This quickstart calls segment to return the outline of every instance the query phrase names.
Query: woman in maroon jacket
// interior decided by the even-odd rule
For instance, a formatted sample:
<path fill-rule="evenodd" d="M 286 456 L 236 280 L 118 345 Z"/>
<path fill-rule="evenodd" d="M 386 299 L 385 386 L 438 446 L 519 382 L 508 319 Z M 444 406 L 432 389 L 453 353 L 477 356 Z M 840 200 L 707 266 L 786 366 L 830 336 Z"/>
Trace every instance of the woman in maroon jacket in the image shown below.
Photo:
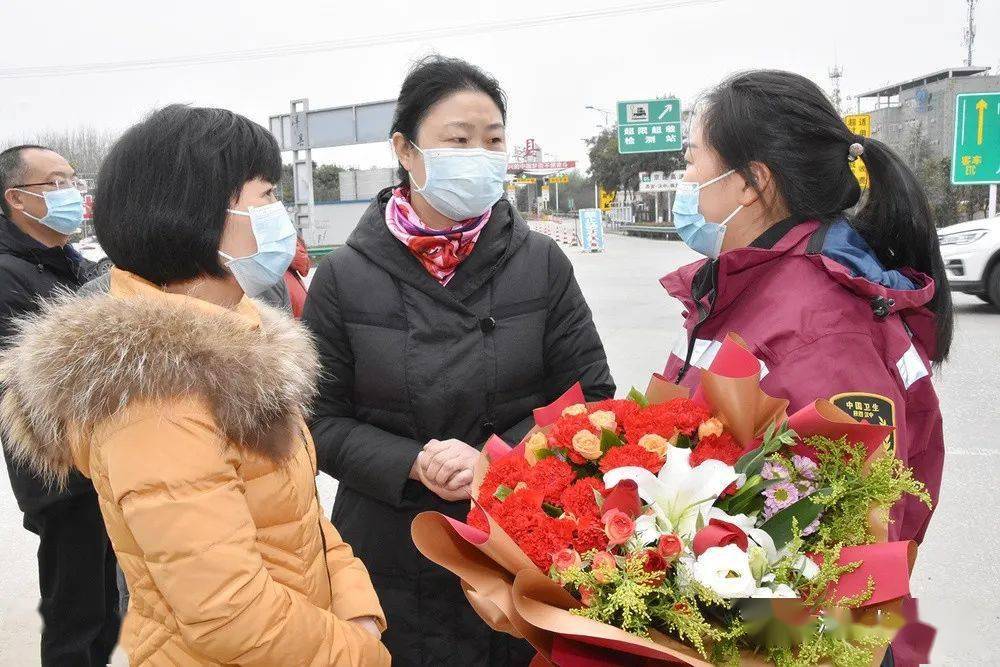
<path fill-rule="evenodd" d="M 818 86 L 802 76 L 780 71 L 755 71 L 735 75 L 708 93 L 693 120 L 686 155 L 688 167 L 674 206 L 675 226 L 686 243 L 708 257 L 662 278 L 662 285 L 685 305 L 685 329 L 671 353 L 666 377 L 692 387 L 731 331 L 741 335 L 761 362 L 764 390 L 789 400 L 793 411 L 818 398 L 830 398 L 854 417 L 897 427 L 891 442 L 896 456 L 912 467 L 937 504 L 944 451 L 939 403 L 930 379 L 931 365 L 947 358 L 952 336 L 951 298 L 934 224 L 925 195 L 908 167 L 882 142 L 852 134 Z M 889 538 L 922 541 L 932 512 L 913 498 L 894 506 Z M 862 159 L 871 180 L 864 198 L 849 164 Z M 846 213 L 860 202 L 861 206 L 853 216 Z M 905 661 L 897 644 L 897 661 Z"/>

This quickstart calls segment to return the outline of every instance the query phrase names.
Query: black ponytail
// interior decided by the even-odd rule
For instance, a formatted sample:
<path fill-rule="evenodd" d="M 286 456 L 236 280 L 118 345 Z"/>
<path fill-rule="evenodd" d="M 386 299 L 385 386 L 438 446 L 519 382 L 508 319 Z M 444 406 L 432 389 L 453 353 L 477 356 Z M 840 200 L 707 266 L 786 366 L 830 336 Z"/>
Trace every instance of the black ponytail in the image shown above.
<path fill-rule="evenodd" d="M 951 292 L 940 250 L 938 236 L 928 200 L 920 184 L 911 170 L 898 155 L 882 142 L 874 139 L 864 139 L 862 159 L 869 174 L 870 188 L 862 206 L 856 215 L 853 224 L 875 251 L 881 262 L 888 268 L 910 267 L 931 276 L 935 283 L 935 294 L 928 306 L 936 315 L 937 327 L 937 349 L 933 361 L 940 362 L 948 356 L 953 336 L 953 314 Z"/>
<path fill-rule="evenodd" d="M 870 188 L 853 223 L 887 269 L 910 267 L 930 275 L 935 284 L 935 295 L 928 306 L 936 317 L 936 363 L 947 358 L 953 331 L 951 293 L 939 248 L 935 225 L 927 199 L 913 172 L 884 144 L 875 139 L 862 139 L 851 132 L 822 90 L 813 81 L 794 73 L 772 70 L 737 73 L 706 94 L 700 116 L 705 139 L 729 167 L 736 170 L 753 188 L 760 189 L 751 167 L 753 162 L 766 164 L 790 213 L 805 219 L 834 220 L 862 201 L 862 192 L 848 162 L 850 144 L 861 142 L 864 148 L 861 158 L 869 171 Z"/>

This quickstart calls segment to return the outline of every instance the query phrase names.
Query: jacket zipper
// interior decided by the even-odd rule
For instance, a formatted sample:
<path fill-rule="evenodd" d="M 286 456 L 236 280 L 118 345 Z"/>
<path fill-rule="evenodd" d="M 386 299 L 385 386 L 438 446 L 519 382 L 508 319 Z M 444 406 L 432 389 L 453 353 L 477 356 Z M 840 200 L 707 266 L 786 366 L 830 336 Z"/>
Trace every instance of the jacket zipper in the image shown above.
<path fill-rule="evenodd" d="M 698 308 L 700 317 L 689 335 L 688 346 L 684 363 L 676 378 L 676 383 L 680 383 L 690 369 L 691 365 L 691 360 L 698 333 L 703 325 L 713 314 L 716 301 L 717 293 L 718 260 L 713 260 L 711 264 L 711 287 L 708 293 L 710 296 L 710 301 L 708 309 L 704 310 L 702 306 L 701 299 L 696 299 L 696 307 Z"/>

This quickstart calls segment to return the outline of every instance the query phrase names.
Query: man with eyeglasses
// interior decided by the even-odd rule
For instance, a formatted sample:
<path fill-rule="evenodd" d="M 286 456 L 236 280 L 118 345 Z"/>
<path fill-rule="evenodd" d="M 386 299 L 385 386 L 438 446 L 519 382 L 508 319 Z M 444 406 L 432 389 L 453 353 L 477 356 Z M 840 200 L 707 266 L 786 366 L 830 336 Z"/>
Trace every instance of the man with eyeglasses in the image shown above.
<path fill-rule="evenodd" d="M 102 666 L 108 664 L 120 630 L 115 562 L 91 481 L 75 472 L 64 488 L 54 488 L 34 473 L 26 463 L 11 456 L 17 447 L 17 425 L 9 425 L 13 434 L 0 433 L 11 486 L 24 518 L 24 527 L 39 536 L 38 561 L 41 600 L 39 610 L 42 617 L 41 665 Z M 41 146 L 21 145 L 0 152 L 0 344 L 14 332 L 13 320 L 36 310 L 38 297 L 49 297 L 61 289 L 77 290 L 93 274 L 93 264 L 82 258 L 69 244 L 70 237 L 82 225 L 85 182 L 77 178 L 74 169 L 60 154 Z"/>

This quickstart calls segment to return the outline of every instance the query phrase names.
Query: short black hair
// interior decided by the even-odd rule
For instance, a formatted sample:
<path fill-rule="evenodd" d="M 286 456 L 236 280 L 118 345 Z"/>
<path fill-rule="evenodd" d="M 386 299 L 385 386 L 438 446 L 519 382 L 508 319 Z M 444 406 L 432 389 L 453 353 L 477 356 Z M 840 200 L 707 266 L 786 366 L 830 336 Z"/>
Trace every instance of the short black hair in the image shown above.
<path fill-rule="evenodd" d="M 5 195 L 7 190 L 16 185 L 23 184 L 27 166 L 22 157 L 23 151 L 33 149 L 51 151 L 52 149 L 45 146 L 33 144 L 23 144 L 10 147 L 0 152 L 0 210 L 4 215 L 9 216 L 11 212 L 7 203 Z"/>
<path fill-rule="evenodd" d="M 502 118 L 506 124 L 506 95 L 496 79 L 478 67 L 462 59 L 433 55 L 416 62 L 408 73 L 401 87 L 390 132 L 390 137 L 399 131 L 410 143 L 415 143 L 419 125 L 436 103 L 456 92 L 467 90 L 483 92 L 495 102 L 500 111 Z M 408 185 L 408 172 L 399 164 L 398 176 L 404 185 Z"/>
<path fill-rule="evenodd" d="M 159 109 L 131 128 L 113 145 L 100 170 L 94 208 L 94 222 L 98 240 L 114 265 L 159 285 L 192 279 L 202 275 L 225 276 L 218 254 L 227 210 L 246 182 L 257 178 L 277 184 L 281 176 L 280 146 L 268 130 L 244 117 L 228 110 L 175 104 Z"/>

